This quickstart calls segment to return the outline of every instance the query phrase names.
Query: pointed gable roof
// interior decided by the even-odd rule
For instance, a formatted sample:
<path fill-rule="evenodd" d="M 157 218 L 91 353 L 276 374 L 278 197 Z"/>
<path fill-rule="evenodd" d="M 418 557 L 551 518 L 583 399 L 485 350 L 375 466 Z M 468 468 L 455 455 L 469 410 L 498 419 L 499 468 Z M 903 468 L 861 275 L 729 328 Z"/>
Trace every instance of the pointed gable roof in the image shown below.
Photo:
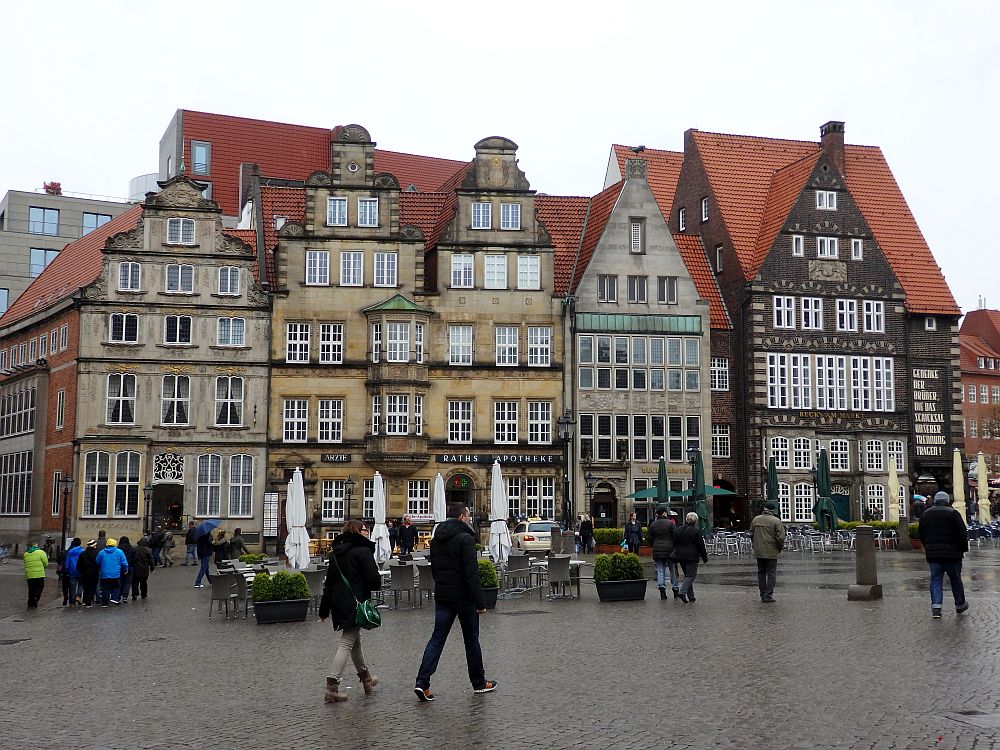
<path fill-rule="evenodd" d="M 578 259 L 570 280 L 569 293 L 575 292 L 601 238 L 626 182 L 622 180 L 599 193 L 591 199 L 589 210 L 586 220 Z"/>
<path fill-rule="evenodd" d="M 363 309 L 363 312 L 377 312 L 394 311 L 417 312 L 433 315 L 435 311 L 417 304 L 399 293 L 397 293 L 388 299 Z"/>
<path fill-rule="evenodd" d="M 611 146 L 619 168 L 619 173 L 623 178 L 626 173 L 625 162 L 627 158 L 638 158 L 645 159 L 647 163 L 647 179 L 658 206 L 665 220 L 669 221 L 676 189 L 679 179 L 684 157 L 682 152 L 627 146 L 616 144 Z"/>
<path fill-rule="evenodd" d="M 710 326 L 714 329 L 731 329 L 732 325 L 716 276 L 712 270 L 700 235 L 678 234 L 673 234 L 673 238 L 700 297 L 710 303 Z"/>
<path fill-rule="evenodd" d="M 967 312 L 963 319 L 960 329 L 960 335 L 967 335 L 976 336 L 982 339 L 995 349 L 1000 350 L 1000 310 L 986 309 L 981 308 Z"/>
<path fill-rule="evenodd" d="M 79 289 L 95 281 L 101 274 L 103 267 L 103 249 L 108 239 L 120 233 L 134 229 L 140 222 L 143 212 L 143 205 L 137 204 L 124 213 L 63 248 L 55 258 L 15 301 L 0 319 L 0 328 L 12 325 L 75 294 Z"/>
<path fill-rule="evenodd" d="M 581 240 L 591 200 L 587 197 L 567 196 L 546 196 L 540 195 L 535 198 L 535 204 L 538 217 L 546 228 L 552 241 L 554 270 L 554 295 L 564 296 L 568 293 L 577 263 Z"/>
<path fill-rule="evenodd" d="M 820 151 L 819 143 L 813 142 L 713 133 L 691 130 L 689 134 L 701 160 L 745 278 L 752 279 L 756 274 L 759 242 L 773 186 L 775 191 L 774 215 L 780 214 L 781 195 L 797 175 L 790 172 L 784 177 L 789 183 L 775 184 L 775 173 Z M 847 145 L 845 149 L 845 183 L 904 290 L 907 310 L 915 313 L 958 315 L 960 310 L 879 148 Z M 773 217 L 767 216 L 769 227 L 773 225 Z"/>

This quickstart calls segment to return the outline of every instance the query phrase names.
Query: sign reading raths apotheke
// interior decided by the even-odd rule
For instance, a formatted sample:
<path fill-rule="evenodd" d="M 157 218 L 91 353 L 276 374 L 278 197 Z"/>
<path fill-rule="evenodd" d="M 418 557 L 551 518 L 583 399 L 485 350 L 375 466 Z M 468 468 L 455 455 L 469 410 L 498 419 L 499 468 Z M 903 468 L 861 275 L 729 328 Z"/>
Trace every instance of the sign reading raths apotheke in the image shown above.
<path fill-rule="evenodd" d="M 435 456 L 436 463 L 491 464 L 498 460 L 501 465 L 558 465 L 561 459 L 561 453 L 543 454 L 486 453 L 459 453 L 455 454 L 439 454 Z"/>
<path fill-rule="evenodd" d="M 924 368 L 914 367 L 911 372 L 911 376 L 914 444 L 916 457 L 943 457 L 947 441 L 945 430 L 946 418 L 945 406 L 947 395 L 946 386 L 943 380 L 941 368 Z"/>

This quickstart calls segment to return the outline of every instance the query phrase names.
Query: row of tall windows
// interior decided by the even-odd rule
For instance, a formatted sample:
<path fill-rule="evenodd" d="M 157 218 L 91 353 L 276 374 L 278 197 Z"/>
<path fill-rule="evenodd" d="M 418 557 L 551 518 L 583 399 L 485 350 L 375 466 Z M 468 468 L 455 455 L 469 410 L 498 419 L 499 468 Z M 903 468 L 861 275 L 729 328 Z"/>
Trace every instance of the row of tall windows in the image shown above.
<path fill-rule="evenodd" d="M 138 313 L 110 313 L 108 321 L 108 343 L 135 344 L 140 343 L 139 329 L 140 317 Z M 218 317 L 216 321 L 215 346 L 246 347 L 246 320 L 241 317 Z M 185 315 L 165 315 L 163 319 L 163 330 L 162 343 L 167 344 L 193 344 L 193 317 Z"/>
<path fill-rule="evenodd" d="M 699 416 L 647 414 L 633 414 L 581 413 L 578 418 L 577 428 L 579 436 L 580 455 L 595 461 L 622 461 L 626 460 L 656 462 L 662 457 L 674 462 L 686 460 L 686 451 L 691 448 L 701 450 L 701 420 Z"/>
<path fill-rule="evenodd" d="M 161 383 L 160 423 L 165 426 L 185 426 L 191 424 L 192 378 L 186 375 L 171 375 L 163 375 Z M 213 388 L 214 400 L 212 425 L 218 427 L 238 427 L 243 425 L 244 407 L 244 379 L 239 376 L 221 376 L 214 378 Z M 106 405 L 106 420 L 108 424 L 136 424 L 137 376 L 132 373 L 113 373 L 108 375 Z"/>
<path fill-rule="evenodd" d="M 895 411 L 893 358 L 889 357 L 767 353 L 768 408 L 785 409 L 800 409 L 874 411 Z"/>
<path fill-rule="evenodd" d="M 818 465 L 818 456 L 822 445 L 820 440 L 804 437 L 771 436 L 768 442 L 768 457 L 774 457 L 777 470 L 809 471 Z M 862 441 L 860 445 L 860 470 L 871 472 L 887 472 L 890 458 L 895 458 L 897 474 L 906 475 L 906 465 L 904 445 L 902 440 L 870 438 Z M 830 472 L 848 472 L 852 470 L 850 444 L 847 439 L 830 439 L 827 445 Z"/>
<path fill-rule="evenodd" d="M 646 304 L 650 297 L 650 277 L 641 275 L 626 275 L 626 282 L 627 302 L 631 304 Z M 673 276 L 656 276 L 655 281 L 655 299 L 658 304 L 677 304 L 678 300 L 677 291 L 678 278 Z M 598 302 L 618 303 L 619 299 L 619 276 L 611 274 L 600 274 L 597 280 L 597 294 Z"/>
<path fill-rule="evenodd" d="M 501 290 L 510 288 L 509 274 L 515 274 L 516 289 L 533 291 L 542 289 L 541 269 L 541 256 L 518 254 L 513 269 L 511 266 L 510 255 L 485 253 L 482 262 L 481 288 Z M 454 253 L 451 257 L 451 289 L 475 289 L 477 275 L 475 255 L 470 253 Z"/>
<path fill-rule="evenodd" d="M 836 330 L 840 332 L 858 332 L 860 323 L 862 333 L 885 333 L 885 302 L 880 300 L 862 300 L 839 298 L 831 301 L 821 297 L 799 297 L 787 295 L 773 295 L 772 322 L 775 329 L 824 331 L 824 310 L 829 302 L 833 303 L 830 312 L 833 316 Z"/>
<path fill-rule="evenodd" d="M 69 325 L 63 325 L 58 328 L 54 328 L 49 332 L 11 345 L 9 349 L 0 350 L 0 369 L 12 368 L 21 365 L 33 364 L 37 359 L 51 356 L 68 348 L 69 340 Z"/>
<path fill-rule="evenodd" d="M 580 389 L 617 390 L 638 390 L 701 391 L 700 337 L 664 337 L 581 335 L 578 337 L 579 385 Z M 728 387 L 728 363 L 725 363 L 725 376 L 718 372 L 718 385 Z"/>
<path fill-rule="evenodd" d="M 163 293 L 190 294 L 196 292 L 195 275 L 195 266 L 188 264 L 167 264 L 164 269 Z M 143 292 L 143 271 L 141 263 L 134 261 L 123 261 L 118 264 L 118 292 Z M 218 268 L 215 277 L 215 293 L 222 296 L 239 296 L 241 288 L 241 268 L 234 266 L 223 266 Z"/>

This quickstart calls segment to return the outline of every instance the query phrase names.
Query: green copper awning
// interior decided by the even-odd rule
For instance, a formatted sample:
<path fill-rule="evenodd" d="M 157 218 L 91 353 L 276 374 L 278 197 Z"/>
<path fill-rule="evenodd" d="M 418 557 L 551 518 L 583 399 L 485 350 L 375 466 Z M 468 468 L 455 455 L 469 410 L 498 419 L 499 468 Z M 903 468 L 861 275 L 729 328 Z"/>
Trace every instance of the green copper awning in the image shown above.
<path fill-rule="evenodd" d="M 701 316 L 685 315 L 642 315 L 620 314 L 576 313 L 576 327 L 578 332 L 658 333 L 669 334 L 702 334 L 702 320 Z"/>

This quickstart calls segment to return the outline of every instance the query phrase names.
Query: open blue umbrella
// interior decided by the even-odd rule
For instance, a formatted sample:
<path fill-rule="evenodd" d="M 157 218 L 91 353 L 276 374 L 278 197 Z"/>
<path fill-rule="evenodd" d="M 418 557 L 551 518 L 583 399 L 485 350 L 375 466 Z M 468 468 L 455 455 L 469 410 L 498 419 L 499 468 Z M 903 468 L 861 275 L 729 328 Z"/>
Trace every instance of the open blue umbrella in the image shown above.
<path fill-rule="evenodd" d="M 221 519 L 207 519 L 200 523 L 195 529 L 195 538 L 200 538 L 200 537 L 210 533 L 221 524 Z"/>

